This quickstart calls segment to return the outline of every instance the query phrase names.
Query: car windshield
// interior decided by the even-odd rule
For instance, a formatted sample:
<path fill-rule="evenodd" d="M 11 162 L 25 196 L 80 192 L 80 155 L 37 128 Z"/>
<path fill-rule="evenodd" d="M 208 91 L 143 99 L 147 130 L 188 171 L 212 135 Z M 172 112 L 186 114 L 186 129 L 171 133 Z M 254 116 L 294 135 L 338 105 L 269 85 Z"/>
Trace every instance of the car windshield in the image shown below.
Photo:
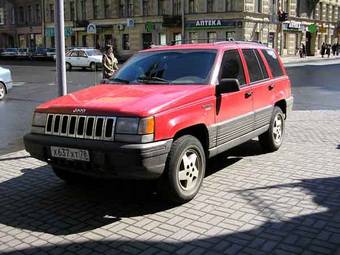
<path fill-rule="evenodd" d="M 15 48 L 8 48 L 7 51 L 10 52 L 16 52 L 18 50 Z"/>
<path fill-rule="evenodd" d="M 209 80 L 211 71 L 215 60 L 216 54 L 216 50 L 167 50 L 165 51 L 143 52 L 137 54 L 128 61 L 116 74 L 113 78 L 112 82 L 122 83 L 153 84 L 207 84 Z"/>
<path fill-rule="evenodd" d="M 86 52 L 88 56 L 95 56 L 102 55 L 102 53 L 98 50 L 87 50 Z"/>

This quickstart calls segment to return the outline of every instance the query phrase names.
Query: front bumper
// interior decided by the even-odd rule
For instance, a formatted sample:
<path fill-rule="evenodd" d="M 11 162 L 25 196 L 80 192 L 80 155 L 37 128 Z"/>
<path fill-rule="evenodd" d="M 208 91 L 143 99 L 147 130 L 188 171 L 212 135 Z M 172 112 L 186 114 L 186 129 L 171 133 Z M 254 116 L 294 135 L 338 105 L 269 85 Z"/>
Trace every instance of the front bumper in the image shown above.
<path fill-rule="evenodd" d="M 164 170 L 167 157 L 172 144 L 172 139 L 168 140 L 144 144 L 129 144 L 125 143 L 71 138 L 51 136 L 47 135 L 28 134 L 24 136 L 25 148 L 33 157 L 68 171 L 80 173 L 86 175 L 105 178 L 140 179 L 155 179 L 161 176 Z M 90 154 L 90 162 L 86 162 L 56 158 L 51 157 L 50 146 L 56 146 L 88 150 Z"/>

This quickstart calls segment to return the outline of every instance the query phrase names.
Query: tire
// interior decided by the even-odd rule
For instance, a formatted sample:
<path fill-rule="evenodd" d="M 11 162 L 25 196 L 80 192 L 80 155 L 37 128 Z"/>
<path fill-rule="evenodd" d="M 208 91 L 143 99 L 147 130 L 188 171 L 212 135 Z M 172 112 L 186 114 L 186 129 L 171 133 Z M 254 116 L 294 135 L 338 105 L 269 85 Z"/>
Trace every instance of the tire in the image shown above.
<path fill-rule="evenodd" d="M 167 159 L 165 171 L 159 182 L 159 191 L 164 198 L 175 203 L 184 203 L 189 201 L 195 197 L 201 186 L 205 175 L 206 161 L 205 153 L 201 143 L 197 138 L 190 135 L 184 135 L 175 140 L 173 144 Z"/>
<path fill-rule="evenodd" d="M 0 82 L 0 101 L 4 99 L 6 95 L 6 88 L 4 84 Z"/>
<path fill-rule="evenodd" d="M 91 72 L 92 71 L 96 71 L 97 70 L 97 66 L 95 62 L 91 62 L 90 65 Z"/>
<path fill-rule="evenodd" d="M 87 181 L 89 181 L 90 178 L 86 176 L 68 171 L 55 166 L 52 166 L 53 171 L 56 176 L 61 179 L 68 184 L 78 184 L 83 183 Z"/>
<path fill-rule="evenodd" d="M 67 62 L 66 65 L 66 69 L 67 71 L 71 71 L 72 69 L 72 65 L 71 64 Z"/>
<path fill-rule="evenodd" d="M 263 149 L 268 152 L 273 152 L 278 150 L 281 146 L 283 141 L 285 130 L 285 116 L 280 107 L 275 106 L 272 115 L 269 128 L 268 131 L 263 134 L 259 136 L 259 141 Z"/>

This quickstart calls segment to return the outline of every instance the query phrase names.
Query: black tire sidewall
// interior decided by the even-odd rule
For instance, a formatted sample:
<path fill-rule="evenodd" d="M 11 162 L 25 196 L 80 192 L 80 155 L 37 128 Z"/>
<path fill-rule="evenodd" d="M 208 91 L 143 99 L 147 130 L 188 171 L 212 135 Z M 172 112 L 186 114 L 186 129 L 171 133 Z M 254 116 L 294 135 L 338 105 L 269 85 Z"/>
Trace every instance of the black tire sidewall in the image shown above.
<path fill-rule="evenodd" d="M 191 135 L 186 135 L 181 137 L 176 141 L 175 141 L 170 153 L 171 157 L 167 165 L 167 172 L 170 188 L 174 194 L 174 195 L 179 202 L 183 202 L 191 200 L 198 192 L 203 181 L 204 175 L 205 175 L 206 161 L 204 150 L 199 140 Z M 201 165 L 201 169 L 199 172 L 199 176 L 195 188 L 190 191 L 187 191 L 182 188 L 179 183 L 178 178 L 179 171 L 178 171 L 182 158 L 184 154 L 188 149 L 192 149 L 196 152 Z"/>
<path fill-rule="evenodd" d="M 71 64 L 67 62 L 66 65 L 66 69 L 69 71 L 73 70 L 72 69 L 72 65 Z"/>

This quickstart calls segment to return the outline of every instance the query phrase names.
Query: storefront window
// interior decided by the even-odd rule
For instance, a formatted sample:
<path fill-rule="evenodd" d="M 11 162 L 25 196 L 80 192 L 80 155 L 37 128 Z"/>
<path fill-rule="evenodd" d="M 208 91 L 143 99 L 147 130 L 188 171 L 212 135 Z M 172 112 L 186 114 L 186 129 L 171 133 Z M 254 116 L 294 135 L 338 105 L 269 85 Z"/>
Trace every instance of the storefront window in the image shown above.
<path fill-rule="evenodd" d="M 122 46 L 123 50 L 130 50 L 129 35 L 130 34 L 123 34 L 122 41 Z"/>
<path fill-rule="evenodd" d="M 211 43 L 216 42 L 217 36 L 216 32 L 208 32 L 207 35 L 208 39 L 208 43 Z"/>
<path fill-rule="evenodd" d="M 182 41 L 181 33 L 176 33 L 175 32 L 174 37 L 175 44 L 181 44 L 182 43 L 181 39 Z"/>
<path fill-rule="evenodd" d="M 0 25 L 4 25 L 5 24 L 4 17 L 4 13 L 3 8 L 0 8 Z"/>
<path fill-rule="evenodd" d="M 162 45 L 166 45 L 167 44 L 166 41 L 166 34 L 161 34 L 163 33 L 159 34 L 159 44 Z"/>
<path fill-rule="evenodd" d="M 227 41 L 231 41 L 235 40 L 235 31 L 227 31 L 226 34 L 226 39 Z"/>
<path fill-rule="evenodd" d="M 189 32 L 189 37 L 190 43 L 198 43 L 198 36 L 197 32 Z"/>

